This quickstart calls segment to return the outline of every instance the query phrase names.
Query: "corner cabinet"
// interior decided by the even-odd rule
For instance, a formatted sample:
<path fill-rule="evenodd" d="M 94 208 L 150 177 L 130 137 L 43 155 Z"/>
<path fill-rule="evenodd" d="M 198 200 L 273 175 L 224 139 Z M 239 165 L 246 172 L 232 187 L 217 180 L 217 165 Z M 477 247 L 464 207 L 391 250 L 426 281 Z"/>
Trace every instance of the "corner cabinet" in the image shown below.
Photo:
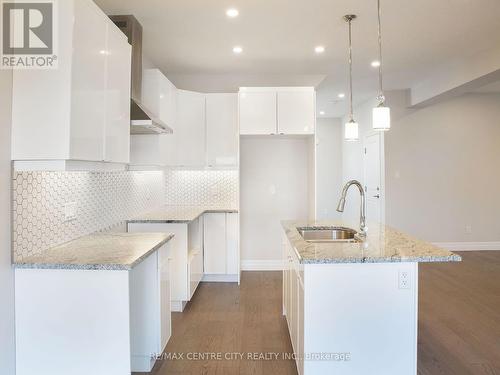
<path fill-rule="evenodd" d="M 238 123 L 238 98 L 237 94 L 225 93 L 219 94 L 206 94 L 206 162 L 208 167 L 233 166 L 238 165 L 238 155 L 239 139 L 237 123 Z"/>
<path fill-rule="evenodd" d="M 159 166 L 201 168 L 232 168 L 238 165 L 239 136 L 238 131 L 238 99 L 237 94 L 226 93 L 216 94 L 205 94 L 189 91 L 176 89 L 175 100 L 175 122 L 173 134 L 149 135 L 132 135 L 131 140 L 131 164 L 135 166 Z M 146 106 L 150 103 L 151 108 L 158 108 L 154 101 L 145 101 Z M 149 74 L 157 75 L 158 73 L 150 72 Z"/>
<path fill-rule="evenodd" d="M 315 133 L 316 114 L 315 107 L 315 90 L 311 87 L 282 87 L 280 88 L 241 88 L 239 92 L 239 121 L 240 135 L 311 135 Z"/>
<path fill-rule="evenodd" d="M 131 48 L 126 37 L 92 0 L 69 0 L 58 3 L 58 67 L 54 69 L 36 70 L 15 70 L 13 76 L 12 133 L 12 160 L 70 160 L 124 163 L 129 163 Z"/>

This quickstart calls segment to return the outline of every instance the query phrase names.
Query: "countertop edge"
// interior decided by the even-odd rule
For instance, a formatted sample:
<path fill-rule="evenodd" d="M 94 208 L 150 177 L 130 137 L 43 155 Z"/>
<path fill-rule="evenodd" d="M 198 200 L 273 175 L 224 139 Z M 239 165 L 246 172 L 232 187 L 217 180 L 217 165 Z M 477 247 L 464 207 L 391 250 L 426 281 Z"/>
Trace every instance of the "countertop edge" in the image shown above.
<path fill-rule="evenodd" d="M 239 213 L 239 209 L 207 209 L 200 211 L 200 213 L 194 217 L 189 219 L 148 219 L 134 218 L 126 220 L 126 224 L 137 224 L 158 223 L 165 223 L 180 224 L 189 223 L 196 220 L 204 214 L 211 213 Z"/>
<path fill-rule="evenodd" d="M 107 271 L 129 271 L 139 264 L 155 251 L 171 240 L 174 236 L 174 234 L 168 234 L 164 239 L 160 241 L 153 247 L 147 251 L 133 262 L 130 264 L 118 264 L 114 263 L 104 264 L 87 264 L 65 263 L 36 263 L 14 262 L 12 264 L 13 269 L 40 269 L 63 270 L 89 270 L 94 271 L 98 270 Z"/>

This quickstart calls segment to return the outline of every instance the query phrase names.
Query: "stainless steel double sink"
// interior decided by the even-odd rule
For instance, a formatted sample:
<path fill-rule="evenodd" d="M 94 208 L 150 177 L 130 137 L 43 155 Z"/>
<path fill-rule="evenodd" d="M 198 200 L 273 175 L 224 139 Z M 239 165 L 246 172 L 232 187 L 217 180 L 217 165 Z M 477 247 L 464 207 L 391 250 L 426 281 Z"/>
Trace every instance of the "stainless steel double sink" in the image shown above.
<path fill-rule="evenodd" d="M 302 236 L 305 241 L 310 242 L 316 242 L 320 243 L 331 242 L 359 242 L 362 240 L 357 236 L 357 231 L 353 229 L 344 227 L 297 227 L 298 232 Z"/>

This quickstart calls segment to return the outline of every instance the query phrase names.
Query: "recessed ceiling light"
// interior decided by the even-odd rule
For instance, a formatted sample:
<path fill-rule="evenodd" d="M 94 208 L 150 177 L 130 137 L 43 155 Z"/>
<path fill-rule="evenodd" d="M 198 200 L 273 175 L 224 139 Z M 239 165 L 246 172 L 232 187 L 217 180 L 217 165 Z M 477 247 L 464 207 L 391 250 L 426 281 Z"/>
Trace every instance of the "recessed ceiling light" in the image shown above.
<path fill-rule="evenodd" d="M 239 15 L 239 11 L 237 9 L 233 8 L 226 10 L 226 15 L 231 18 L 234 18 L 238 16 Z"/>
<path fill-rule="evenodd" d="M 371 61 L 371 66 L 375 68 L 380 66 L 380 61 L 376 60 L 372 62 Z"/>
<path fill-rule="evenodd" d="M 320 111 L 319 114 L 321 115 L 325 115 L 325 112 L 324 111 Z"/>
<path fill-rule="evenodd" d="M 323 53 L 325 51 L 325 47 L 323 46 L 316 46 L 315 48 L 315 52 L 319 54 L 319 53 Z"/>
<path fill-rule="evenodd" d="M 243 50 L 242 47 L 238 46 L 234 46 L 236 47 L 233 47 L 233 53 L 238 54 L 242 53 Z"/>
<path fill-rule="evenodd" d="M 339 93 L 338 96 L 338 98 L 342 98 L 341 99 L 345 97 L 345 94 L 343 93 Z"/>

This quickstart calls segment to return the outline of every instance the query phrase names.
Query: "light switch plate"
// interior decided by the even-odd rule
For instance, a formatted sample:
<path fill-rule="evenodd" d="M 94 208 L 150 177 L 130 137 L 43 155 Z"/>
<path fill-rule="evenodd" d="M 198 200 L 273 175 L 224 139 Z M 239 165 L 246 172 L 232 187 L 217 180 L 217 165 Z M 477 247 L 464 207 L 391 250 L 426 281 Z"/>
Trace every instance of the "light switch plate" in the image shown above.
<path fill-rule="evenodd" d="M 64 206 L 64 220 L 65 222 L 75 220 L 77 217 L 77 202 L 66 202 Z"/>

